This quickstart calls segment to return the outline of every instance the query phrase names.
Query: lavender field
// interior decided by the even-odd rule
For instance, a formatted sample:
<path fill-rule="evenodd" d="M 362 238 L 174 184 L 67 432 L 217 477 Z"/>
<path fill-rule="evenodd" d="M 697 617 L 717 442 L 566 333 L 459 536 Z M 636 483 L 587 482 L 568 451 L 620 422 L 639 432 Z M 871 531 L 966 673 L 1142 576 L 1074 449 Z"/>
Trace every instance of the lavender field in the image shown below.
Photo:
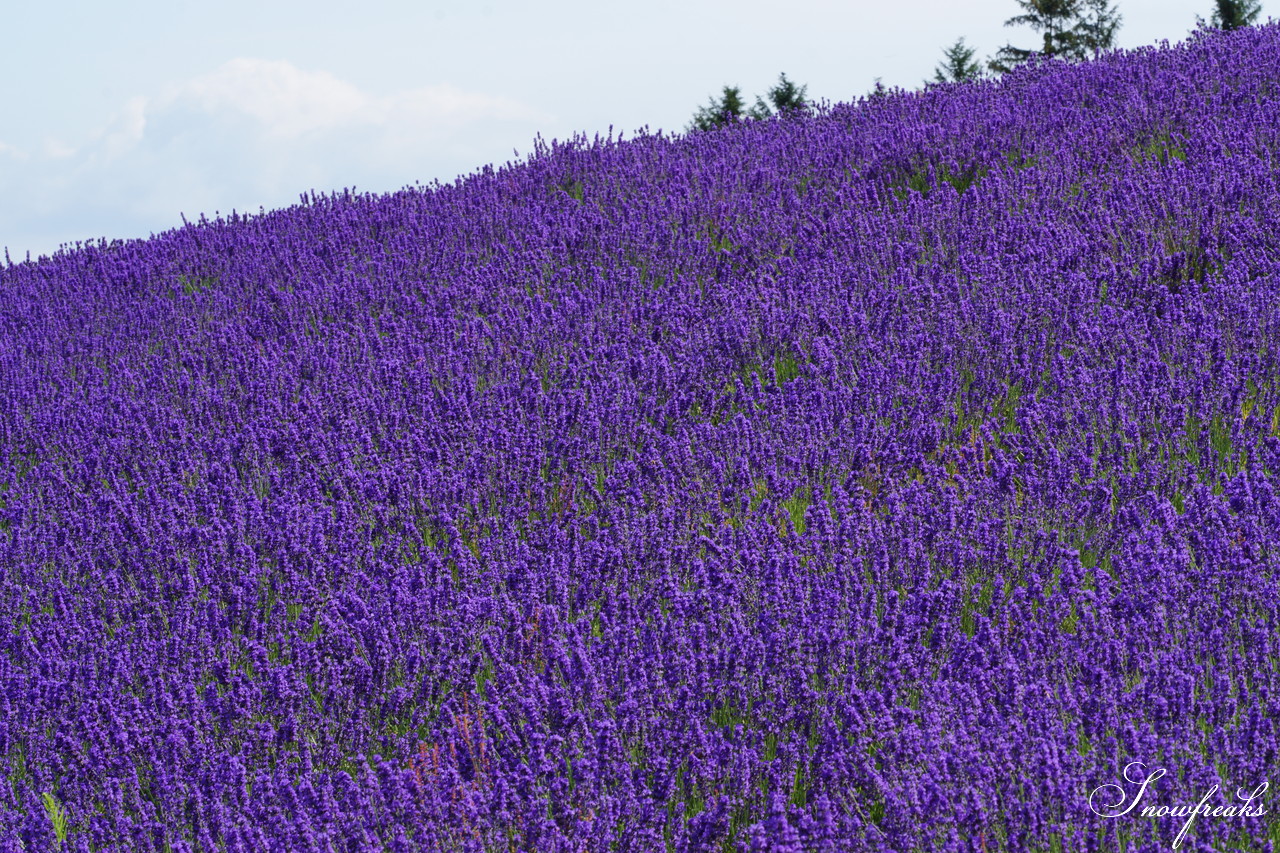
<path fill-rule="evenodd" d="M 80 246 L 0 271 L 0 851 L 1035 851 L 1276 850 L 1280 835 L 1280 24 L 1072 63 L 1032 64 L 995 81 L 933 87 L 705 133 L 552 142 L 526 161 L 394 195 L 310 195 L 292 209 L 202 221 L 143 241 Z"/>

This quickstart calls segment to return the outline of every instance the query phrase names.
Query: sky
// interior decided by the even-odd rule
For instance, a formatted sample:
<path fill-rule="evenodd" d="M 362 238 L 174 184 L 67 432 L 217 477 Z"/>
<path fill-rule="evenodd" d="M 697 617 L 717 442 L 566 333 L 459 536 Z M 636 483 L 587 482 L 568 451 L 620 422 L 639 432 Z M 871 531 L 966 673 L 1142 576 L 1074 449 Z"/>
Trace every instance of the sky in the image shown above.
<path fill-rule="evenodd" d="M 7 7 L 0 59 L 0 247 L 16 263 L 78 241 L 149 237 L 200 217 L 290 206 L 304 193 L 343 190 L 385 192 L 470 174 L 487 164 L 517 162 L 532 152 L 534 140 L 635 131 L 682 133 L 695 111 L 727 84 L 740 86 L 750 102 L 782 74 L 807 87 L 810 98 L 845 103 L 867 93 L 878 78 L 888 87 L 918 88 L 933 72 L 946 46 L 963 36 L 984 60 L 1005 43 L 1032 47 L 1039 39 L 1030 30 L 1002 25 L 1020 10 L 1015 0 L 897 0 L 890 2 L 807 0 L 658 0 L 625 4 L 586 0 L 434 0 L 345 2 L 280 0 L 130 0 L 124 4 L 50 0 Z M 1212 0 L 1118 0 L 1120 48 L 1181 41 L 1212 8 Z"/>

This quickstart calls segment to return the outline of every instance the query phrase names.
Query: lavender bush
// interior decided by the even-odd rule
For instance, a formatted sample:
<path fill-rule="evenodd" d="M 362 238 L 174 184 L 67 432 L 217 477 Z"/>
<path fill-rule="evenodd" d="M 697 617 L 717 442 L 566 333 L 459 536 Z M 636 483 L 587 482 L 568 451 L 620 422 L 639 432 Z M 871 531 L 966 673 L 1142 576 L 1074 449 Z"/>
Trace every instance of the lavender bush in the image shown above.
<path fill-rule="evenodd" d="M 650 134 L 544 145 L 528 161 L 393 195 L 311 195 L 291 209 L 201 222 L 141 242 L 84 245 L 0 269 L 0 851 L 844 851 L 1129 851 L 1169 849 L 1199 801 L 1237 813 L 1196 816 L 1179 850 L 1273 850 L 1279 840 L 1280 708 L 1280 26 L 1265 26 L 1071 64 L 1042 62 L 993 81 L 941 86 L 678 138 Z"/>

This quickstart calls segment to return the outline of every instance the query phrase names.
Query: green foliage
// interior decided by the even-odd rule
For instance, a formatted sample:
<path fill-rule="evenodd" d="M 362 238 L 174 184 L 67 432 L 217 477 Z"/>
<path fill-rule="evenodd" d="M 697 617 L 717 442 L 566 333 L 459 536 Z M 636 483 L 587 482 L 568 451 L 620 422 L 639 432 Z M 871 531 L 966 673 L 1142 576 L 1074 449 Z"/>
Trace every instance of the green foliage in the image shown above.
<path fill-rule="evenodd" d="M 983 72 L 982 66 L 975 58 L 975 49 L 967 46 L 963 38 L 959 38 L 949 47 L 944 50 L 944 62 L 936 67 L 934 81 L 939 83 L 954 82 L 961 82 L 976 79 L 982 76 Z"/>
<path fill-rule="evenodd" d="M 812 500 L 812 491 L 807 485 L 797 489 L 790 498 L 782 502 L 782 507 L 787 513 L 797 534 L 802 534 L 806 531 L 805 513 Z"/>
<path fill-rule="evenodd" d="M 785 351 L 774 358 L 774 382 L 777 387 L 782 387 L 788 382 L 800 376 L 800 366 L 794 356 Z"/>
<path fill-rule="evenodd" d="M 711 130 L 737 121 L 744 116 L 744 104 L 739 87 L 725 86 L 718 101 L 713 97 L 708 105 L 698 110 L 689 126 L 688 130 Z"/>
<path fill-rule="evenodd" d="M 65 810 L 51 793 L 45 792 L 42 796 L 45 811 L 53 827 L 58 847 L 65 843 L 68 834 L 67 817 Z"/>
<path fill-rule="evenodd" d="M 583 184 L 580 180 L 572 179 L 566 179 L 559 184 L 559 189 L 572 198 L 577 201 L 582 201 L 585 196 L 585 189 Z"/>
<path fill-rule="evenodd" d="M 987 171 L 986 167 L 969 164 L 955 171 L 944 163 L 933 168 L 933 173 L 940 185 L 943 182 L 950 184 L 958 193 L 962 193 L 983 177 Z M 928 197 L 934 187 L 929 165 L 921 165 L 902 178 L 891 184 L 891 188 L 897 198 L 906 199 L 912 191 Z"/>
<path fill-rule="evenodd" d="M 191 275 L 180 274 L 178 277 L 178 282 L 184 294 L 189 295 L 206 290 L 213 286 L 217 283 L 217 279 L 213 276 Z"/>
<path fill-rule="evenodd" d="M 785 115 L 801 113 L 807 110 L 806 94 L 808 86 L 797 86 L 794 82 L 787 79 L 785 73 L 780 73 L 778 83 L 767 91 L 768 104 L 758 95 L 750 116 L 759 119 L 767 118 L 774 114 Z"/>
<path fill-rule="evenodd" d="M 1029 49 L 1006 45 L 1000 48 L 995 58 L 989 62 L 990 69 L 997 73 L 1004 73 L 1028 60 L 1034 55 L 1072 59 L 1087 59 L 1094 51 L 1113 48 L 1122 16 L 1105 0 L 1016 0 L 1024 12 L 1007 20 L 1005 26 L 1028 26 L 1042 34 L 1042 43 L 1039 48 Z"/>
<path fill-rule="evenodd" d="M 1122 19 L 1115 7 L 1110 5 L 1108 0 L 1083 0 L 1074 38 L 1068 55 L 1073 58 L 1082 59 L 1089 58 L 1094 52 L 1115 48 L 1116 36 Z"/>
<path fill-rule="evenodd" d="M 1161 165 L 1168 165 L 1171 160 L 1185 161 L 1187 156 L 1185 147 L 1180 139 L 1171 132 L 1164 130 L 1153 135 L 1145 143 L 1137 145 L 1129 151 L 1131 159 L 1138 163 L 1151 163 Z"/>
<path fill-rule="evenodd" d="M 1252 25 L 1257 21 L 1261 10 L 1259 0 L 1215 0 L 1215 8 L 1207 25 L 1211 28 L 1229 31 Z M 1203 27 L 1207 24 L 1202 19 L 1198 19 L 1198 23 Z"/>
<path fill-rule="evenodd" d="M 806 98 L 807 86 L 798 86 L 781 73 L 777 84 L 770 88 L 764 97 L 757 96 L 755 104 L 751 109 L 747 110 L 739 87 L 725 86 L 718 101 L 714 96 L 707 105 L 698 110 L 688 128 L 689 131 L 705 131 L 735 123 L 744 118 L 764 119 L 774 115 L 789 115 L 806 112 L 808 108 Z"/>

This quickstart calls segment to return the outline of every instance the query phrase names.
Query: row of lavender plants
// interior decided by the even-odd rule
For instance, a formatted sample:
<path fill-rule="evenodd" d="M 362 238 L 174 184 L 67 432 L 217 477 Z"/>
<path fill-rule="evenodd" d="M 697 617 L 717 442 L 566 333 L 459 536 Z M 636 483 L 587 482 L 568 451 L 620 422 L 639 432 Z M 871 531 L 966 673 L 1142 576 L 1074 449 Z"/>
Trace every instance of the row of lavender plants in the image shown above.
<path fill-rule="evenodd" d="M 1280 730 L 1280 495 L 1280 27 L 1268 26 L 1072 63 L 1034 63 L 995 82 L 933 87 L 680 138 L 657 134 L 545 144 L 528 161 L 390 195 L 311 195 L 290 209 L 200 222 L 142 241 L 80 245 L 0 272 L 0 851 L 1129 851 L 1169 849 L 1187 818 L 1142 808 L 1206 803 L 1240 810 L 1195 818 L 1179 850 L 1272 850 L 1280 841 Z"/>

